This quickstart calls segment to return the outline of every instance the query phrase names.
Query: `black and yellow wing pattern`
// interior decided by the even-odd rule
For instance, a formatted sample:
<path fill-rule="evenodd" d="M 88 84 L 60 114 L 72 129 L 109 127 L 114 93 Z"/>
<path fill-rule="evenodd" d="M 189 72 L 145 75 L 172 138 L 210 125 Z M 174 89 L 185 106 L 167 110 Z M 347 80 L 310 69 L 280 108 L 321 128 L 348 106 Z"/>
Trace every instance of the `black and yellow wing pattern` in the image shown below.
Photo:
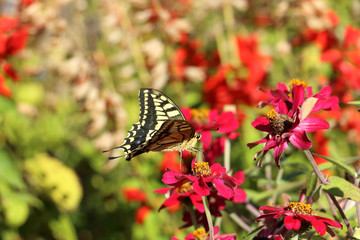
<path fill-rule="evenodd" d="M 124 151 L 126 160 L 130 160 L 134 157 L 143 153 L 151 151 L 182 151 L 186 149 L 191 151 L 196 143 L 197 140 L 201 138 L 201 133 L 196 133 L 194 126 L 186 120 L 183 114 L 179 108 L 169 97 L 157 90 L 148 88 L 143 88 L 139 90 L 140 113 L 138 123 L 133 124 L 126 137 L 123 144 L 112 149 L 120 149 Z M 118 157 L 110 157 L 110 159 L 116 158 Z"/>

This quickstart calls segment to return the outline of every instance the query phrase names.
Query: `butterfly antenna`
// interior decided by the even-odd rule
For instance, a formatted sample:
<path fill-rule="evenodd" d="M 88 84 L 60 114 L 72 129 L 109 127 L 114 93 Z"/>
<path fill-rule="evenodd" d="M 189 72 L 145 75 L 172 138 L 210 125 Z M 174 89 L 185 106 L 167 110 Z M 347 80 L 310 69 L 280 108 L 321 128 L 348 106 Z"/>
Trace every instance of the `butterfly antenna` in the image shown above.
<path fill-rule="evenodd" d="M 115 147 L 111 149 L 107 150 L 104 150 L 103 153 L 104 153 L 117 149 L 121 147 L 122 146 L 119 146 Z"/>
<path fill-rule="evenodd" d="M 202 140 L 201 141 L 206 144 L 209 148 L 208 150 L 212 149 L 211 148 L 211 147 L 206 141 Z M 203 149 L 203 151 L 204 151 L 204 150 Z"/>
<path fill-rule="evenodd" d="M 199 132 L 201 133 L 203 131 L 216 123 L 216 119 L 213 119 L 215 120 L 211 123 L 203 127 Z M 215 130 L 219 130 L 218 126 Z"/>

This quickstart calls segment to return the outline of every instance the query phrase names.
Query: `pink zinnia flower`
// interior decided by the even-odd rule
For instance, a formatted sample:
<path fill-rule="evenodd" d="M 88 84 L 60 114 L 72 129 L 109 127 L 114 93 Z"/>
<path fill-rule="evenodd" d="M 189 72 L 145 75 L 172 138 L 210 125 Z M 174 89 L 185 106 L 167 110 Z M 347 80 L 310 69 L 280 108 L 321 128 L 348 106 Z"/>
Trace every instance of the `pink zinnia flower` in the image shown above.
<path fill-rule="evenodd" d="M 309 104 L 304 104 L 305 98 L 305 91 L 303 87 L 299 85 L 295 85 L 292 89 L 292 96 L 291 103 L 279 100 L 276 112 L 273 108 L 267 115 L 267 117 L 257 117 L 253 123 L 252 121 L 252 126 L 261 131 L 267 132 L 268 133 L 265 138 L 255 142 L 247 144 L 250 149 L 261 143 L 265 143 L 265 147 L 260 151 L 255 154 L 255 160 L 262 154 L 257 165 L 261 166 L 261 162 L 264 156 L 270 149 L 274 149 L 274 156 L 277 166 L 280 167 L 279 162 L 280 157 L 285 149 L 288 147 L 288 140 L 296 147 L 302 149 L 307 149 L 311 147 L 312 143 L 308 138 L 306 133 L 329 128 L 329 124 L 325 120 L 313 117 L 307 117 L 307 114 L 309 114 L 314 106 L 309 106 Z"/>
<path fill-rule="evenodd" d="M 186 204 L 190 203 L 201 213 L 205 212 L 204 206 L 202 200 L 202 196 L 196 193 L 193 187 L 192 182 L 187 182 L 177 189 L 177 187 L 157 189 L 155 192 L 160 194 L 164 194 L 167 198 L 162 205 L 159 210 L 167 207 L 178 206 L 185 203 Z M 225 200 L 226 200 L 223 196 L 219 195 L 217 191 L 210 191 L 208 198 L 209 206 L 211 214 L 215 216 L 221 216 L 220 210 L 223 210 L 225 207 Z M 233 195 L 229 200 L 238 203 L 242 203 L 246 201 L 246 194 L 244 190 L 240 188 L 235 188 Z M 239 171 L 235 173 L 234 178 L 237 179 L 237 184 L 240 185 L 245 178 L 243 171 Z"/>
<path fill-rule="evenodd" d="M 307 86 L 307 83 L 298 79 L 293 79 L 290 83 L 290 90 L 286 85 L 282 83 L 278 83 L 277 89 L 272 90 L 268 91 L 264 91 L 268 94 L 268 100 L 265 102 L 260 102 L 259 107 L 261 108 L 269 104 L 274 106 L 278 106 L 279 101 L 283 101 L 292 103 L 291 92 L 292 88 L 298 85 L 302 86 L 305 90 L 305 98 L 313 97 L 317 99 L 316 103 L 311 112 L 317 112 L 321 110 L 334 110 L 339 108 L 339 101 L 338 97 L 334 96 L 331 97 L 332 89 L 328 86 L 323 87 L 317 94 L 313 94 L 312 86 Z"/>
<path fill-rule="evenodd" d="M 156 193 L 167 195 L 170 191 L 171 192 L 173 193 L 169 196 L 167 196 L 167 198 L 162 205 L 159 210 L 176 205 L 186 202 L 190 200 L 192 204 L 199 212 L 204 213 L 204 207 L 202 202 L 202 198 L 200 195 L 196 194 L 192 186 L 191 182 L 187 182 L 184 184 L 179 188 L 176 188 L 173 192 L 172 188 L 163 188 L 155 190 Z"/>
<path fill-rule="evenodd" d="M 317 233 L 318 233 L 323 237 L 327 231 L 333 238 L 336 234 L 331 230 L 330 226 L 338 228 L 342 228 L 341 224 L 333 220 L 320 216 L 314 215 L 310 204 L 306 204 L 298 202 L 290 202 L 288 206 L 284 207 L 278 207 L 264 206 L 259 209 L 265 214 L 263 214 L 255 220 L 265 219 L 265 224 L 269 223 L 278 230 L 285 226 L 285 228 L 277 232 L 282 234 L 283 237 L 285 234 L 290 237 L 293 234 L 300 234 L 309 230 L 313 226 Z"/>
<path fill-rule="evenodd" d="M 242 180 L 235 178 L 239 176 L 232 177 L 226 174 L 226 169 L 218 163 L 216 163 L 210 166 L 208 162 L 197 163 L 195 159 L 192 163 L 193 174 L 184 174 L 176 172 L 169 170 L 165 172 L 162 179 L 165 184 L 178 188 L 187 182 L 192 182 L 193 190 L 198 194 L 202 196 L 209 196 L 211 189 L 215 189 L 223 198 L 229 199 L 234 196 L 236 187 L 242 182 Z M 171 189 L 174 191 L 174 188 Z"/>
<path fill-rule="evenodd" d="M 204 228 L 198 228 L 192 233 L 191 233 L 187 236 L 186 236 L 184 240 L 193 240 L 204 239 L 208 239 L 209 237 L 209 235 Z M 235 234 L 222 234 L 214 237 L 215 240 L 235 240 L 236 238 Z M 219 232 L 219 227 L 215 226 L 217 227 L 214 227 L 214 233 L 216 236 Z M 172 237 L 171 240 L 179 240 L 178 238 Z"/>
<path fill-rule="evenodd" d="M 209 110 L 203 109 L 199 109 L 181 108 L 182 111 L 186 119 L 192 123 L 197 131 L 202 133 L 202 137 L 200 141 L 205 142 L 204 146 L 205 150 L 208 148 L 208 144 L 212 143 L 212 139 L 211 130 L 216 129 L 220 133 L 224 134 L 231 139 L 235 139 L 239 135 L 236 131 L 240 125 L 234 113 L 230 111 L 220 113 L 215 109 Z"/>

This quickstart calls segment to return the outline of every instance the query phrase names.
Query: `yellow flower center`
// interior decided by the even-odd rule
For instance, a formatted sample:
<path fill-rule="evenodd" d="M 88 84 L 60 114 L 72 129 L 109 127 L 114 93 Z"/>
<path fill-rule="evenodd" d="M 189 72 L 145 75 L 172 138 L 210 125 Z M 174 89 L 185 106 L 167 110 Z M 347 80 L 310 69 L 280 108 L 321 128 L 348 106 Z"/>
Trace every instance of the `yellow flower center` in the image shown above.
<path fill-rule="evenodd" d="M 301 85 L 305 88 L 307 87 L 307 83 L 304 81 L 302 81 L 298 79 L 292 79 L 290 83 L 290 89 L 294 88 L 292 87 L 296 85 Z"/>
<path fill-rule="evenodd" d="M 312 208 L 310 204 L 306 204 L 297 202 L 290 202 L 288 206 L 287 205 L 287 210 L 290 210 L 295 213 L 305 215 L 312 215 Z"/>
<path fill-rule="evenodd" d="M 194 164 L 194 168 L 192 170 L 195 176 L 200 176 L 207 177 L 211 175 L 211 171 L 209 165 L 209 163 L 207 162 L 202 162 L 200 163 L 196 163 Z"/>
<path fill-rule="evenodd" d="M 177 190 L 178 193 L 182 193 L 183 194 L 189 192 L 193 190 L 193 186 L 192 186 L 191 182 L 188 182 L 184 184 L 179 188 Z"/>
<path fill-rule="evenodd" d="M 277 114 L 277 112 L 273 109 L 271 110 L 267 113 L 267 118 L 270 122 L 274 120 Z"/>
<path fill-rule="evenodd" d="M 195 238 L 195 240 L 208 240 L 209 238 L 209 237 L 204 228 L 198 228 L 200 229 L 196 229 L 193 233 L 193 234 Z"/>
<path fill-rule="evenodd" d="M 199 124 L 200 125 L 204 125 L 208 124 L 208 120 L 209 110 L 205 109 L 191 109 L 191 114 L 193 121 Z"/>

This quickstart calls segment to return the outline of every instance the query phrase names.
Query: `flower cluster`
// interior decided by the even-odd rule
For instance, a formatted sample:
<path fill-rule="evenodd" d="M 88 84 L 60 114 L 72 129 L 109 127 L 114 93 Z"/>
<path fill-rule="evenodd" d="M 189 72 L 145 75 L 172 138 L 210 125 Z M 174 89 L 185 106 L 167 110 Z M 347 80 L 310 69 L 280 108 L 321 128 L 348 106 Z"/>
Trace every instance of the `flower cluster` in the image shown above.
<path fill-rule="evenodd" d="M 192 233 L 191 233 L 183 239 L 185 240 L 207 240 L 209 239 L 209 235 L 204 228 L 200 228 L 198 229 L 197 229 Z M 236 238 L 235 234 L 222 234 L 214 237 L 215 240 L 235 240 Z M 219 227 L 214 227 L 214 234 L 217 235 L 219 231 Z M 178 238 L 172 237 L 171 240 L 179 240 Z"/>
<path fill-rule="evenodd" d="M 288 148 L 288 142 L 290 142 L 296 147 L 302 149 L 307 149 L 311 147 L 312 143 L 309 139 L 306 133 L 329 128 L 329 124 L 325 120 L 314 117 L 307 117 L 312 112 L 316 112 L 322 110 L 329 110 L 338 108 L 338 101 L 336 97 L 330 97 L 331 89 L 327 88 L 323 89 L 320 93 L 313 95 L 311 87 L 305 88 L 304 83 L 298 80 L 293 80 L 291 86 L 291 93 L 286 86 L 279 84 L 278 89 L 268 92 L 269 97 L 267 102 L 260 105 L 274 104 L 274 109 L 268 112 L 266 117 L 257 117 L 251 125 L 257 129 L 268 133 L 264 138 L 258 141 L 248 144 L 249 149 L 261 143 L 265 143 L 265 147 L 255 154 L 255 160 L 259 158 L 258 165 L 260 166 L 263 158 L 270 149 L 274 149 L 274 156 L 277 167 L 280 167 L 279 160 L 284 150 Z"/>
<path fill-rule="evenodd" d="M 316 232 L 323 236 L 324 236 L 327 231 L 333 238 L 336 234 L 331 230 L 330 226 L 337 228 L 342 228 L 341 224 L 333 220 L 323 217 L 315 215 L 310 204 L 306 204 L 298 202 L 291 202 L 285 207 L 280 207 L 264 206 L 259 209 L 264 213 L 255 220 L 265 219 L 265 228 L 257 236 L 263 236 L 270 239 L 277 235 L 278 239 L 282 239 L 283 236 L 287 239 L 295 235 L 303 233 L 311 229 L 312 225 Z"/>
<path fill-rule="evenodd" d="M 7 97 L 11 96 L 11 91 L 6 83 L 5 79 L 5 75 L 11 79 L 16 82 L 20 80 L 20 78 L 8 60 L 11 57 L 15 55 L 25 48 L 28 36 L 28 28 L 21 23 L 20 19 L 3 15 L 0 19 L 0 64 L 2 71 L 0 74 L 0 94 Z"/>
<path fill-rule="evenodd" d="M 227 200 L 238 203 L 246 202 L 246 193 L 238 187 L 244 180 L 244 173 L 241 171 L 236 172 L 233 177 L 226 174 L 226 169 L 218 163 L 216 163 L 210 166 L 208 162 L 197 163 L 195 159 L 192 163 L 192 173 L 188 174 L 181 173 L 170 170 L 166 171 L 163 176 L 163 182 L 166 184 L 172 186 L 169 188 L 159 189 L 155 191 L 160 194 L 164 194 L 167 198 L 160 209 L 177 205 L 191 203 L 196 209 L 200 220 L 197 222 L 202 222 L 201 219 L 207 220 L 203 216 L 205 210 L 202 199 L 202 196 L 206 196 L 209 198 L 210 208 L 210 212 L 215 216 L 221 216 L 220 210 L 225 209 L 225 200 Z M 190 226 L 192 223 L 189 217 L 186 226 Z M 208 224 L 203 224 L 206 229 Z"/>

